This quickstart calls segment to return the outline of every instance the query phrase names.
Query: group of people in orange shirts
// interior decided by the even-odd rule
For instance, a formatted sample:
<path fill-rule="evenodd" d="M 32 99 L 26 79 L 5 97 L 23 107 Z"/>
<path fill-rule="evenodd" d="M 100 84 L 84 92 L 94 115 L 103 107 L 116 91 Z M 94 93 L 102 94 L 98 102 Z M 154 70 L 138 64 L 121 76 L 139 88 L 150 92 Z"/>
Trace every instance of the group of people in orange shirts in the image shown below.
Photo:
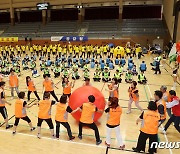
<path fill-rule="evenodd" d="M 33 91 L 39 101 L 38 104 L 39 108 L 38 117 L 37 129 L 38 129 L 37 137 L 41 139 L 41 126 L 43 121 L 46 121 L 50 129 L 51 134 L 52 138 L 56 138 L 59 139 L 59 134 L 60 124 L 64 126 L 67 129 L 69 140 L 73 140 L 75 138 L 72 134 L 71 128 L 68 122 L 68 113 L 73 113 L 78 111 L 82 111 L 81 116 L 79 123 L 79 131 L 78 138 L 82 140 L 82 129 L 84 125 L 94 130 L 96 139 L 96 143 L 97 145 L 101 144 L 102 140 L 100 138 L 99 132 L 97 127 L 93 120 L 93 116 L 95 112 L 104 112 L 104 110 L 99 110 L 94 104 L 96 98 L 92 95 L 89 95 L 88 99 L 89 101 L 84 103 L 81 107 L 76 108 L 75 110 L 71 109 L 68 105 L 68 98 L 71 94 L 71 90 L 74 86 L 74 83 L 68 81 L 68 77 L 63 79 L 63 95 L 58 99 L 54 91 L 54 87 L 55 85 L 51 79 L 46 75 L 43 84 L 44 90 L 43 99 L 41 100 L 37 93 L 35 86 L 33 82 L 30 77 L 26 77 L 26 81 L 28 88 L 28 100 L 30 100 L 30 95 Z M 147 110 L 143 110 L 139 105 L 139 96 L 137 86 L 137 82 L 133 81 L 131 85 L 128 90 L 129 94 L 128 115 L 131 111 L 131 105 L 134 100 L 136 106 L 143 112 L 137 120 L 137 124 L 141 121 L 142 123 L 138 140 L 137 146 L 133 150 L 137 152 L 145 151 L 146 140 L 149 138 L 149 153 L 153 153 L 157 150 L 155 146 L 151 147 L 151 143 L 157 141 L 158 128 L 166 119 L 166 109 L 172 109 L 172 114 L 168 111 L 170 118 L 166 124 L 163 131 L 167 131 L 168 127 L 174 121 L 174 125 L 178 132 L 180 132 L 180 126 L 179 128 L 180 118 L 180 107 L 179 98 L 176 96 L 176 92 L 174 90 L 166 91 L 168 89 L 163 85 L 160 90 L 156 90 L 154 93 L 154 99 L 149 102 Z M 111 131 L 115 129 L 119 149 L 124 149 L 125 147 L 122 137 L 120 133 L 120 119 L 122 112 L 122 108 L 118 105 L 119 98 L 118 83 L 115 78 L 110 85 L 108 85 L 109 96 L 108 105 L 107 109 L 105 111 L 108 115 L 106 127 L 107 132 L 105 144 L 109 147 L 111 146 Z M 15 88 L 18 95 L 18 98 L 15 103 L 15 121 L 13 130 L 13 134 L 16 134 L 16 129 L 18 125 L 20 119 L 28 122 L 31 131 L 35 130 L 29 117 L 27 116 L 26 109 L 31 107 L 37 103 L 28 104 L 24 99 L 25 97 L 25 93 L 18 90 L 18 86 L 19 80 L 12 69 L 9 78 L 9 84 L 11 89 L 11 95 Z M 1 81 L 0 84 L 0 112 L 3 116 L 5 120 L 6 124 L 6 129 L 13 127 L 13 126 L 8 124 L 8 118 L 5 103 L 12 105 L 6 101 L 4 92 L 5 82 Z M 54 126 L 51 117 L 51 107 L 56 104 L 56 112 L 55 116 L 56 128 L 56 132 L 54 136 Z M 55 101 L 50 100 L 50 94 L 54 97 Z M 85 81 L 86 85 L 90 85 L 89 81 Z"/>

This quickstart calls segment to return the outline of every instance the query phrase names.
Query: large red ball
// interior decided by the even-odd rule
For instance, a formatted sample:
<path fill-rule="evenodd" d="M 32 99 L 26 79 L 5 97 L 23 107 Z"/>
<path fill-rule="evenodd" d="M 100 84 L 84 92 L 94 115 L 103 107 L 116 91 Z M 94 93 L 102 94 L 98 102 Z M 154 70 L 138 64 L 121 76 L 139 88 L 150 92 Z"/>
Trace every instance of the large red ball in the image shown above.
<path fill-rule="evenodd" d="M 94 101 L 95 106 L 99 109 L 103 109 L 104 111 L 105 105 L 105 99 L 103 95 L 97 88 L 90 86 L 85 86 L 81 87 L 75 90 L 70 97 L 69 104 L 69 105 L 73 110 L 77 108 L 77 107 L 81 107 L 83 103 L 89 102 L 88 101 L 88 96 L 90 95 L 94 95 L 95 97 L 95 103 Z M 81 112 L 79 111 L 76 112 L 71 115 L 78 121 L 79 121 L 81 116 Z M 102 115 L 102 113 L 96 112 L 95 111 L 94 120 L 95 121 L 97 121 Z"/>

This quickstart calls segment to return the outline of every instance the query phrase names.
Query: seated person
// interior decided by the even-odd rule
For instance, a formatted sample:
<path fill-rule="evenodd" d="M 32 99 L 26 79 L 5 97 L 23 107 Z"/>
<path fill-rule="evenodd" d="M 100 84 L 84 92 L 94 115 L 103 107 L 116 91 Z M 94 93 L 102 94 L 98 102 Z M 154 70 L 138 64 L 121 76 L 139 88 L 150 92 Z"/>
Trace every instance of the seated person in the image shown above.
<path fill-rule="evenodd" d="M 142 84 L 146 84 L 147 82 L 147 80 L 145 76 L 143 71 L 141 71 L 141 72 L 138 76 L 138 83 Z"/>
<path fill-rule="evenodd" d="M 118 69 L 117 69 L 114 75 L 114 79 L 115 79 L 119 82 L 117 83 L 121 83 L 122 79 L 121 78 L 121 74 Z"/>
<path fill-rule="evenodd" d="M 35 78 L 40 76 L 40 75 L 37 70 L 36 67 L 32 70 L 32 76 Z"/>
<path fill-rule="evenodd" d="M 75 80 L 76 80 L 80 78 L 79 71 L 78 73 L 78 68 L 74 69 L 73 68 L 72 79 Z"/>
<path fill-rule="evenodd" d="M 111 81 L 110 74 L 110 73 L 107 67 L 106 66 L 102 74 L 102 79 L 104 82 L 108 82 Z"/>
<path fill-rule="evenodd" d="M 138 75 L 136 68 L 136 65 L 134 65 L 132 69 L 132 75 Z"/>
<path fill-rule="evenodd" d="M 125 80 L 125 82 L 128 83 L 132 83 L 133 79 L 132 71 L 130 70 L 129 69 L 127 73 L 126 71 Z"/>
<path fill-rule="evenodd" d="M 109 69 L 112 70 L 114 69 L 114 65 L 112 60 L 110 60 L 109 65 Z"/>
<path fill-rule="evenodd" d="M 101 71 L 100 70 L 96 68 L 96 71 L 95 69 L 93 80 L 96 81 L 100 82 L 101 78 L 100 77 Z"/>
<path fill-rule="evenodd" d="M 143 62 L 140 64 L 140 71 L 141 71 L 145 72 L 147 69 L 147 65 L 146 67 L 145 61 L 141 61 Z"/>

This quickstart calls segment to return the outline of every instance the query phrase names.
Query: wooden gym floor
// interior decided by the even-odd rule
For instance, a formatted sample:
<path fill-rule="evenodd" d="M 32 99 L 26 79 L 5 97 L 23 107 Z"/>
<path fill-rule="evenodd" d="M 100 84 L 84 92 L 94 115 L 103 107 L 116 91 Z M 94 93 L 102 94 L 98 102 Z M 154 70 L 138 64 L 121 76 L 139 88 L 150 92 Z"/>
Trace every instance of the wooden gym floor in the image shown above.
<path fill-rule="evenodd" d="M 17 129 L 17 133 L 14 137 L 12 134 L 12 129 L 6 131 L 4 124 L 0 129 L 0 148 L 1 154 L 10 154 L 14 153 L 21 154 L 33 154 L 37 153 L 42 154 L 48 154 L 59 153 L 68 154 L 83 153 L 90 154 L 94 153 L 99 154 L 106 154 L 106 148 L 104 144 L 106 134 L 106 112 L 100 119 L 97 124 L 99 129 L 100 135 L 103 141 L 101 145 L 97 146 L 95 144 L 94 131 L 89 129 L 83 129 L 83 139 L 79 140 L 77 136 L 78 130 L 78 124 L 70 114 L 69 117 L 69 122 L 73 133 L 76 137 L 76 139 L 72 141 L 68 141 L 66 130 L 61 126 L 60 140 L 52 139 L 50 137 L 50 133 L 46 124 L 47 123 L 43 123 L 42 128 L 42 139 L 37 139 L 36 136 L 37 131 L 30 132 L 27 123 L 21 120 Z M 121 119 L 121 134 L 123 137 L 126 147 L 126 151 L 120 151 L 116 149 L 109 149 L 107 154 L 128 153 L 134 153 L 131 151 L 127 151 L 136 145 L 139 133 L 140 124 L 138 127 L 135 122 L 138 117 L 142 112 L 138 111 L 133 104 L 133 109 L 131 114 L 126 114 L 128 102 L 128 91 L 129 84 L 125 83 L 123 74 L 122 80 L 123 79 L 119 89 L 119 96 L 120 100 L 119 103 L 123 109 L 123 113 Z M 173 80 L 171 76 L 172 72 L 171 68 L 166 64 L 162 68 L 161 66 L 162 74 L 160 75 L 154 75 L 149 63 L 153 61 L 153 57 L 147 55 L 138 61 L 136 57 L 133 59 L 137 67 L 138 67 L 142 60 L 145 60 L 148 67 L 148 69 L 145 74 L 148 81 L 147 85 L 137 85 L 140 92 L 140 104 L 145 110 L 147 107 L 147 103 L 149 99 L 153 97 L 154 91 L 159 89 L 161 85 L 166 85 L 169 91 L 173 84 Z M 159 129 L 159 141 L 180 141 L 180 135 L 175 129 L 172 124 L 168 130 L 167 135 L 162 134 Z M 13 104 L 10 106 L 6 105 L 8 113 L 9 119 L 10 117 L 9 123 L 12 124 L 14 123 L 14 105 L 15 99 L 11 100 L 9 87 L 7 82 L 5 92 L 8 100 Z M 26 111 L 32 122 L 36 127 L 37 121 L 38 106 L 34 106 Z M 27 75 L 31 75 L 31 71 L 27 70 L 22 72 L 22 76 L 19 77 L 20 83 L 19 90 L 27 92 L 25 78 Z M 43 80 L 41 71 L 41 77 L 33 79 L 35 83 L 39 96 L 43 97 L 42 96 L 42 84 Z M 101 82 L 95 83 L 91 80 L 91 84 L 99 89 L 102 89 L 102 93 L 104 94 L 105 98 L 108 98 L 108 92 L 104 90 L 108 85 Z M 162 154 L 179 154 L 179 149 L 168 150 L 170 149 L 162 150 L 158 149 L 158 153 Z M 62 92 L 61 82 L 56 85 L 59 89 L 55 88 L 55 92 L 59 98 Z M 117 149 L 115 135 L 113 131 L 112 136 L 112 142 L 111 146 Z M 82 79 L 76 81 L 75 86 L 73 90 L 83 85 Z M 52 107 L 52 118 L 54 122 L 54 117 L 56 105 Z M 176 90 L 178 95 L 180 95 L 180 87 L 178 83 Z M 58 83 L 59 79 L 54 79 L 52 72 L 52 78 L 55 84 Z M 31 94 L 31 101 L 36 101 L 34 94 Z M 1 115 L 0 117 L 0 123 L 4 123 Z M 94 70 L 90 70 L 92 79 Z M 136 75 L 133 79 L 137 81 Z M 113 75 L 115 70 L 113 70 L 111 76 Z M 38 61 L 37 63 L 38 67 L 39 65 Z M 82 72 L 80 69 L 80 75 Z M 5 77 L 5 82 L 7 79 Z"/>

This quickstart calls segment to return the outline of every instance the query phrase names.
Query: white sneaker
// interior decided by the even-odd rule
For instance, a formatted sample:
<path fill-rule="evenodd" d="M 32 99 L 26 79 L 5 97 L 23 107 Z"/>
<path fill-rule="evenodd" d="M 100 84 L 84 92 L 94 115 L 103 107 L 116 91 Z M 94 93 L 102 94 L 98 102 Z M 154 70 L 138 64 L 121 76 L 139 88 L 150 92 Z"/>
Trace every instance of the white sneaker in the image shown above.
<path fill-rule="evenodd" d="M 130 114 L 131 112 L 132 111 L 127 111 L 126 114 Z"/>
<path fill-rule="evenodd" d="M 13 98 L 15 97 L 11 97 L 11 100 L 15 99 Z"/>
<path fill-rule="evenodd" d="M 166 131 L 164 130 L 161 131 L 163 132 L 161 133 L 166 134 Z"/>
<path fill-rule="evenodd" d="M 159 130 L 163 131 L 164 129 L 164 127 L 159 127 Z"/>

